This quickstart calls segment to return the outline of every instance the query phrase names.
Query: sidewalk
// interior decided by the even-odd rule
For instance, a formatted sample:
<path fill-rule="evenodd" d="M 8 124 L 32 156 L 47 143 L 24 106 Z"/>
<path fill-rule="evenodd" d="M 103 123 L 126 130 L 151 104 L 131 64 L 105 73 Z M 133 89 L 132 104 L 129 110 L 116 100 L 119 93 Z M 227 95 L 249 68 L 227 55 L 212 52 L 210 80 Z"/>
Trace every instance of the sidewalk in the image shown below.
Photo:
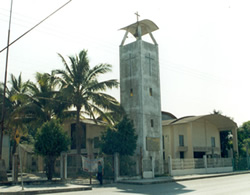
<path fill-rule="evenodd" d="M 92 186 L 90 185 L 83 185 L 86 181 L 82 179 L 69 180 L 65 182 L 61 181 L 47 182 L 43 180 L 39 180 L 39 178 L 35 178 L 34 180 L 27 183 L 28 181 L 25 181 L 24 186 L 24 190 L 22 190 L 21 184 L 15 185 L 16 186 L 10 185 L 1 185 L 0 188 L 0 194 L 30 194 L 53 193 L 64 192 L 77 191 L 92 190 Z M 129 184 L 140 185 L 155 184 L 173 182 L 183 181 L 190 180 L 210 178 L 242 174 L 250 174 L 250 171 L 237 171 L 239 172 L 222 173 L 214 174 L 188 175 L 184 176 L 166 177 L 158 177 L 151 179 L 126 180 L 117 181 L 119 182 L 117 183 Z M 93 186 L 95 186 L 98 182 L 95 180 L 93 180 Z M 35 181 L 38 184 L 34 184 Z"/>
<path fill-rule="evenodd" d="M 51 193 L 55 193 L 64 192 L 77 191 L 92 190 L 92 187 L 90 186 L 77 185 L 69 184 L 61 184 L 57 183 L 59 184 L 50 184 L 28 185 L 24 185 L 24 189 L 23 191 L 21 185 L 11 186 L 0 186 L 0 194 L 32 194 Z"/>

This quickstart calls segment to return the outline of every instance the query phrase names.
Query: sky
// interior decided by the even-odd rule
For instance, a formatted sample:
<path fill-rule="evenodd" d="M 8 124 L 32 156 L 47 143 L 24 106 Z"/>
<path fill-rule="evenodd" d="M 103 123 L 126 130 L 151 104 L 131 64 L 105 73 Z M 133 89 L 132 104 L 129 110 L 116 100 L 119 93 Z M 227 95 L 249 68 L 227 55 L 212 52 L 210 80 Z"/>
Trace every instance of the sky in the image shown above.
<path fill-rule="evenodd" d="M 17 77 L 21 73 L 24 80 L 34 80 L 36 72 L 50 73 L 52 70 L 64 68 L 58 53 L 66 57 L 75 55 L 83 49 L 87 49 L 91 67 L 101 63 L 108 63 L 112 65 L 112 72 L 105 75 L 99 79 L 119 79 L 119 48 L 125 32 L 119 29 L 136 22 L 135 11 L 140 14 L 139 20 L 151 19 L 160 29 L 152 33 L 159 46 L 159 54 L 161 85 L 161 102 L 162 110 L 170 112 L 178 118 L 193 115 L 204 115 L 212 113 L 214 109 L 221 111 L 224 116 L 232 117 L 239 127 L 245 122 L 250 120 L 250 20 L 250 0 L 156 0 L 152 1 L 146 0 L 128 0 L 124 1 L 110 0 L 72 0 L 69 4 L 11 46 L 9 51 L 8 72 L 8 79 L 11 72 Z M 68 1 L 66 0 L 13 0 L 12 18 L 10 36 L 10 43 Z M 9 20 L 10 0 L 1 0 L 0 7 L 0 50 L 7 45 L 7 39 Z M 0 53 L 0 81 L 3 82 L 5 66 L 6 52 Z M 118 88 L 108 92 L 119 100 L 120 96 Z M 131 34 L 127 38 L 128 43 L 135 40 Z"/>

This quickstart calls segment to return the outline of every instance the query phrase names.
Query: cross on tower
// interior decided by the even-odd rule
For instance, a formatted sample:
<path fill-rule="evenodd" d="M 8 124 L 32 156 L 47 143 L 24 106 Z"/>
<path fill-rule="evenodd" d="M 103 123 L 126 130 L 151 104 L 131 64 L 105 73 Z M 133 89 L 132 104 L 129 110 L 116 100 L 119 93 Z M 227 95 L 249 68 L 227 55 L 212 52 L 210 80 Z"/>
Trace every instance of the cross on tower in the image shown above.
<path fill-rule="evenodd" d="M 135 14 L 137 17 L 137 23 L 139 20 L 140 14 L 139 16 L 138 12 L 135 13 Z"/>
<path fill-rule="evenodd" d="M 129 75 L 131 78 L 132 74 L 132 60 L 136 58 L 136 56 L 132 57 L 132 55 L 130 52 L 129 57 L 127 60 L 129 60 Z"/>
<path fill-rule="evenodd" d="M 152 71 L 151 60 L 155 60 L 150 56 L 150 52 L 147 57 L 146 55 L 145 58 L 147 58 L 149 61 L 149 75 L 151 76 L 152 75 Z"/>

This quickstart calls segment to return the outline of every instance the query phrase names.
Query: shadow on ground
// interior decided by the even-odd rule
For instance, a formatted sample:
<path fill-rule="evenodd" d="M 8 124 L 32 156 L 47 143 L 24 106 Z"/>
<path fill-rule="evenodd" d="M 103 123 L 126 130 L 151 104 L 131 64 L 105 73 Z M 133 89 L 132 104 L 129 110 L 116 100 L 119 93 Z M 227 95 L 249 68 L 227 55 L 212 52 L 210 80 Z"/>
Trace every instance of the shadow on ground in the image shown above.
<path fill-rule="evenodd" d="M 112 187 L 117 189 L 117 193 L 141 194 L 146 195 L 163 195 L 169 194 L 173 195 L 182 194 L 190 192 L 193 192 L 194 190 L 185 189 L 186 187 L 176 182 L 169 182 L 171 183 L 154 184 L 144 185 L 140 185 L 122 184 L 111 184 L 102 186 L 103 188 L 108 187 Z"/>

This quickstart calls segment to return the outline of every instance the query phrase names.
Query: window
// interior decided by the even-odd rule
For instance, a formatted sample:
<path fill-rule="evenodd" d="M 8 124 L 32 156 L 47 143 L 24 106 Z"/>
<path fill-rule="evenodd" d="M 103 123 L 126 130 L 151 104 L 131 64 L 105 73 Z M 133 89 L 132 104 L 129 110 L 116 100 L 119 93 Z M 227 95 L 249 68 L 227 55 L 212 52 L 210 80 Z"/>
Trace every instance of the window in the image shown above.
<path fill-rule="evenodd" d="M 180 152 L 180 159 L 184 159 L 184 152 Z"/>
<path fill-rule="evenodd" d="M 179 135 L 179 146 L 184 146 L 184 136 L 183 135 Z"/>
<path fill-rule="evenodd" d="M 164 138 L 164 134 L 162 137 L 162 146 L 164 150 L 165 147 Z"/>
<path fill-rule="evenodd" d="M 71 124 L 71 149 L 76 149 L 76 141 L 77 137 L 76 132 L 76 124 L 74 123 L 75 124 Z M 81 148 L 86 148 L 86 125 L 82 123 L 81 124 L 80 128 L 81 126 L 80 136 L 82 140 L 81 143 Z"/>
<path fill-rule="evenodd" d="M 133 89 L 131 87 L 130 91 L 130 95 L 132 98 L 133 94 Z"/>
<path fill-rule="evenodd" d="M 154 125 L 154 122 L 152 118 L 151 120 L 151 127 L 155 126 Z"/>
<path fill-rule="evenodd" d="M 214 147 L 215 147 L 215 137 L 211 137 L 211 146 Z"/>
<path fill-rule="evenodd" d="M 150 88 L 149 91 L 149 95 L 152 96 L 152 88 Z"/>

